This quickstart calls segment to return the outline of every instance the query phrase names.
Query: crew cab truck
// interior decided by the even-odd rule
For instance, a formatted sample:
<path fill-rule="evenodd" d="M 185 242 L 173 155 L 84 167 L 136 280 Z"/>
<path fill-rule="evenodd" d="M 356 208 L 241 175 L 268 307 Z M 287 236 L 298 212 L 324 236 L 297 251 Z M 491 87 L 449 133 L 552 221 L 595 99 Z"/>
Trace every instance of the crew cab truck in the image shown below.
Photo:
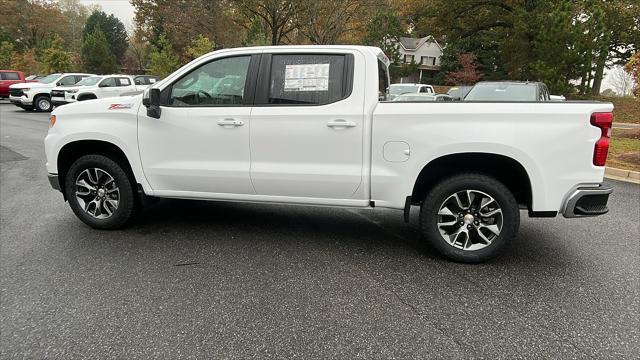
<path fill-rule="evenodd" d="M 53 108 L 50 91 L 57 86 L 70 86 L 75 84 L 84 78 L 93 75 L 82 73 L 53 73 L 35 82 L 18 84 L 11 85 L 9 91 L 9 99 L 11 103 L 26 110 L 35 110 L 45 112 L 51 111 Z"/>
<path fill-rule="evenodd" d="M 517 234 L 521 210 L 527 210 L 530 217 L 580 217 L 604 214 L 611 187 L 602 184 L 612 119 L 612 104 L 593 102 L 418 103 L 385 101 L 389 84 L 388 60 L 379 48 L 356 46 L 278 46 L 219 50 L 196 59 L 145 91 L 142 95 L 81 102 L 58 108 L 53 112 L 45 144 L 50 185 L 61 191 L 76 215 L 88 225 L 98 229 L 115 229 L 126 225 L 145 197 L 280 203 L 363 208 L 390 208 L 404 211 L 405 219 L 419 206 L 421 228 L 426 239 L 443 255 L 456 261 L 479 262 L 495 256 Z"/>
<path fill-rule="evenodd" d="M 138 91 L 137 85 L 135 85 L 133 77 L 128 75 L 107 75 L 105 76 L 93 76 L 84 78 L 73 86 L 68 86 L 54 87 L 51 91 L 51 99 L 54 105 L 58 106 L 73 102 L 87 100 L 120 96 L 125 93 Z"/>

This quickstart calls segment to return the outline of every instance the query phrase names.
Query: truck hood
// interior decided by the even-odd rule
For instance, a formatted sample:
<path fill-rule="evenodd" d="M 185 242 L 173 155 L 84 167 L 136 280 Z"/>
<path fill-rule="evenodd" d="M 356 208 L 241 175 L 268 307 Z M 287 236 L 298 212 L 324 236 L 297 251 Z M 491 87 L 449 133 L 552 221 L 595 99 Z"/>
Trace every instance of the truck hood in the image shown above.
<path fill-rule="evenodd" d="M 51 91 L 56 90 L 62 91 L 69 90 L 79 90 L 87 87 L 83 86 L 69 85 L 67 86 L 57 86 L 51 89 L 53 90 Z"/>
<path fill-rule="evenodd" d="M 112 115 L 116 116 L 119 114 L 137 114 L 138 109 L 142 101 L 142 95 L 136 95 L 132 96 L 127 96 L 99 99 L 89 100 L 72 103 L 56 108 L 52 113 L 52 115 L 61 116 L 70 115 L 93 114 L 99 114 L 106 119 Z"/>
<path fill-rule="evenodd" d="M 35 88 L 51 88 L 53 84 L 45 84 L 38 82 L 31 82 L 27 83 L 21 83 L 9 85 L 11 89 L 16 89 Z"/>

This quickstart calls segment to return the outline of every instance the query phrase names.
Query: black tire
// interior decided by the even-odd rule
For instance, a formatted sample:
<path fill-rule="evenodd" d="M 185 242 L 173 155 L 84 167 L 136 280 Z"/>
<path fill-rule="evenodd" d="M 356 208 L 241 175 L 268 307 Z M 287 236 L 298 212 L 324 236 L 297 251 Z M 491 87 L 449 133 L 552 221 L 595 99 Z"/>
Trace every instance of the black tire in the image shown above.
<path fill-rule="evenodd" d="M 71 208 L 78 218 L 86 224 L 97 229 L 116 229 L 124 227 L 134 216 L 138 207 L 138 203 L 135 190 L 134 185 L 121 165 L 104 155 L 84 155 L 74 162 L 69 169 L 65 177 L 65 192 Z M 115 186 L 119 189 L 118 193 L 119 197 L 117 207 L 108 218 L 99 218 L 87 212 L 81 204 L 76 195 L 76 190 L 80 188 L 76 184 L 79 175 L 89 169 L 98 169 L 102 170 L 112 177 Z M 101 210 L 100 215 L 105 214 Z"/>
<path fill-rule="evenodd" d="M 35 97 L 34 102 L 34 109 L 40 112 L 49 112 L 53 110 L 53 105 L 50 98 L 44 95 L 40 95 Z"/>
<path fill-rule="evenodd" d="M 426 196 L 421 207 L 420 221 L 422 232 L 425 238 L 438 253 L 450 260 L 467 263 L 477 263 L 486 261 L 495 257 L 517 236 L 520 220 L 519 207 L 517 202 L 510 190 L 500 182 L 492 177 L 480 174 L 469 173 L 454 176 L 446 179 L 435 186 Z M 450 196 L 465 190 L 476 190 L 492 197 L 498 204 L 502 211 L 501 219 L 502 223 L 502 228 L 500 232 L 488 245 L 479 244 L 486 247 L 475 250 L 457 248 L 446 240 L 440 232 L 438 226 L 440 208 Z M 480 231 L 474 227 L 472 222 L 469 232 Z M 463 225 L 462 221 L 452 227 Z M 478 239 L 477 234 L 472 236 Z"/>

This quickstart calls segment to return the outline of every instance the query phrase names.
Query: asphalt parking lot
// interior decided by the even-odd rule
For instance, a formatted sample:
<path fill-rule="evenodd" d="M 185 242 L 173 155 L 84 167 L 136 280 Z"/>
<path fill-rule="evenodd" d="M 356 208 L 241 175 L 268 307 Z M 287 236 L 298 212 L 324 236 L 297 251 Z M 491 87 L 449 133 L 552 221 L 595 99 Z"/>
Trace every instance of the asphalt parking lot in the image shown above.
<path fill-rule="evenodd" d="M 592 219 L 523 219 L 519 238 L 500 259 L 481 265 L 462 265 L 441 260 L 421 241 L 415 216 L 410 227 L 403 223 L 401 212 L 210 202 L 160 201 L 143 214 L 137 223 L 123 231 L 95 231 L 82 224 L 47 182 L 42 140 L 47 130 L 48 114 L 27 113 L 5 102 L 0 105 L 0 358 L 55 359 L 88 358 L 368 358 L 490 358 L 635 358 L 639 352 L 640 185 L 611 181 L 616 189 L 610 200 L 610 214 Z"/>

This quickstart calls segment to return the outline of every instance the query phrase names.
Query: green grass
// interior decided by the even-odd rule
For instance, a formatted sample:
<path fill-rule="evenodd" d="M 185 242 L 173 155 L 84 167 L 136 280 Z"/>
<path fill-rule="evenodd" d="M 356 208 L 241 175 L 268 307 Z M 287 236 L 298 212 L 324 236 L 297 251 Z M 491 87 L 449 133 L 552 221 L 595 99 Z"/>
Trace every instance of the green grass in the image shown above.
<path fill-rule="evenodd" d="M 614 129 L 612 136 L 607 163 L 607 166 L 636 171 L 640 171 L 640 129 L 633 129 L 629 130 L 623 129 Z"/>

